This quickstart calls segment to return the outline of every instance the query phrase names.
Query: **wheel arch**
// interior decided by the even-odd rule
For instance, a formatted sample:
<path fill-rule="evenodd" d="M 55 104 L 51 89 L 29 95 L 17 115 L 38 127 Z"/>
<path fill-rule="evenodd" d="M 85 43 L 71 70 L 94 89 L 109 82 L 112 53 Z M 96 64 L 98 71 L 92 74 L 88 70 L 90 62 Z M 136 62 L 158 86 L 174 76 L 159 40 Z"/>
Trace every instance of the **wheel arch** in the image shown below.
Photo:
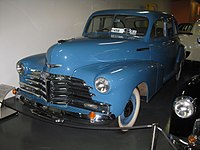
<path fill-rule="evenodd" d="M 140 94 L 140 100 L 147 102 L 148 102 L 148 96 L 149 98 L 148 93 L 148 86 L 146 82 L 141 82 L 138 86 L 137 84 L 137 88 Z"/>

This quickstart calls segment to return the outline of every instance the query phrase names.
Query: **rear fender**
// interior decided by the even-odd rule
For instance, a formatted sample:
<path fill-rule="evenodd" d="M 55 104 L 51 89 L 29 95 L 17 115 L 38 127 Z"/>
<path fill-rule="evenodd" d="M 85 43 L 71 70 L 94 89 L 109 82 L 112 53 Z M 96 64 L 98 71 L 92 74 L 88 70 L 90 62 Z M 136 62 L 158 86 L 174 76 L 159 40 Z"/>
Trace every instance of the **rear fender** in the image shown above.
<path fill-rule="evenodd" d="M 184 45 L 181 44 L 178 49 L 178 52 L 176 60 L 176 64 L 179 64 L 180 62 L 184 61 L 185 57 L 186 59 L 186 54 L 185 50 Z"/>

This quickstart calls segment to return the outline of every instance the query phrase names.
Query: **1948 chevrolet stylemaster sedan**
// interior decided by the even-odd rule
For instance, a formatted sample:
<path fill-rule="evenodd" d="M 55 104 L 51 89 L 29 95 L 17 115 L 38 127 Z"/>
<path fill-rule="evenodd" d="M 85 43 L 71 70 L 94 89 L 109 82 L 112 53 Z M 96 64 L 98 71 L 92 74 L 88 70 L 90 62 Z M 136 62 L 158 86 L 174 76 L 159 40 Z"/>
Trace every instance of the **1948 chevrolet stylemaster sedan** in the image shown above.
<path fill-rule="evenodd" d="M 184 46 L 180 44 L 177 33 L 176 22 L 173 16 L 164 12 L 147 11 L 137 10 L 104 10 L 95 12 L 89 17 L 83 32 L 83 37 L 66 40 L 61 40 L 56 44 L 49 48 L 46 53 L 36 55 L 25 58 L 19 61 L 16 66 L 19 74 L 19 82 L 20 86 L 17 90 L 16 98 L 31 108 L 31 111 L 35 114 L 42 115 L 60 122 L 67 120 L 78 121 L 81 123 L 96 124 L 105 124 L 117 119 L 119 127 L 129 127 L 133 126 L 137 118 L 139 112 L 141 99 L 148 102 L 153 95 L 161 88 L 164 83 L 175 75 L 177 80 L 180 78 L 181 67 L 185 56 L 184 51 Z"/>

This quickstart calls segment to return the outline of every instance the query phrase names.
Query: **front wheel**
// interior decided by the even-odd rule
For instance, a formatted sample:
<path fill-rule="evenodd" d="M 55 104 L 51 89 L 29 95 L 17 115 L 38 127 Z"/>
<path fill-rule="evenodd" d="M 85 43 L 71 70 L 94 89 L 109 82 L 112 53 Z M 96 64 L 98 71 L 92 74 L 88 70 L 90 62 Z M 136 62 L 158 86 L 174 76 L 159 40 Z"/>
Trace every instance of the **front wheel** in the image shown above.
<path fill-rule="evenodd" d="M 123 112 L 118 118 L 118 123 L 119 127 L 132 127 L 134 124 L 138 116 L 140 107 L 140 96 L 139 92 L 136 87 L 133 91 L 131 96 L 125 107 Z"/>

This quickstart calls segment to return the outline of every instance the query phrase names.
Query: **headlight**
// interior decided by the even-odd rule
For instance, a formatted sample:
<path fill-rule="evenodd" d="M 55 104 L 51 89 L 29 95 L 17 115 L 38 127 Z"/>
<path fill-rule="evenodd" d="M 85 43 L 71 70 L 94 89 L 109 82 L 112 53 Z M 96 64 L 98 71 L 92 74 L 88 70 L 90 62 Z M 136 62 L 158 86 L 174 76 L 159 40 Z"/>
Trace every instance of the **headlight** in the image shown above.
<path fill-rule="evenodd" d="M 177 115 L 182 118 L 188 118 L 193 115 L 195 111 L 195 107 L 193 103 L 193 99 L 190 97 L 187 96 L 184 96 L 176 98 L 175 102 L 174 103 L 174 110 Z"/>
<path fill-rule="evenodd" d="M 23 64 L 18 62 L 16 65 L 16 69 L 19 74 L 23 74 L 25 69 L 24 68 Z"/>
<path fill-rule="evenodd" d="M 107 79 L 100 77 L 101 78 L 97 78 L 95 82 L 95 87 L 97 90 L 98 91 L 101 93 L 105 93 L 109 91 L 110 87 L 109 82 Z"/>

